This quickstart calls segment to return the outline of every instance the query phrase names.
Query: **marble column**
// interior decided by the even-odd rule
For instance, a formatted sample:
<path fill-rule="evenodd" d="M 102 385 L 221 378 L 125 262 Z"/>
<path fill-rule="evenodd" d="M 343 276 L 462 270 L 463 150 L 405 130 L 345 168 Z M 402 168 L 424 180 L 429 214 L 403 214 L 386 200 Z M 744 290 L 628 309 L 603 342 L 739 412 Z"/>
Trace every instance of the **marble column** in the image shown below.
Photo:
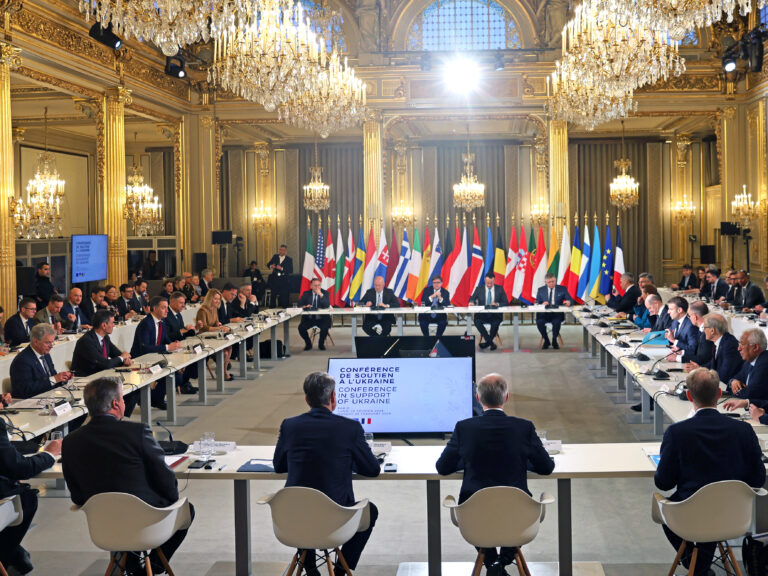
<path fill-rule="evenodd" d="M 0 172 L 0 303 L 5 311 L 6 319 L 17 310 L 16 285 L 16 262 L 14 225 L 10 215 L 9 201 L 14 197 L 14 162 L 12 128 L 10 75 L 12 69 L 20 65 L 19 49 L 5 42 L 0 42 L 0 164 L 4 168 Z"/>

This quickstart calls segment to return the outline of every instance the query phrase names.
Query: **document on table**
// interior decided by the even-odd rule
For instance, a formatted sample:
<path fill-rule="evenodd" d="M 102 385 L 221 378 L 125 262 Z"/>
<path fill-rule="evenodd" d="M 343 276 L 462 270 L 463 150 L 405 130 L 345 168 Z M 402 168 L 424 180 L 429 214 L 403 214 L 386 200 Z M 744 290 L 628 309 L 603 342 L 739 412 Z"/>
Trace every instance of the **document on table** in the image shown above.
<path fill-rule="evenodd" d="M 174 468 L 189 458 L 185 455 L 173 455 L 171 456 L 166 456 L 164 457 L 166 465 L 172 469 Z"/>
<path fill-rule="evenodd" d="M 271 465 L 271 460 L 255 459 L 250 459 L 237 469 L 238 472 L 274 472 L 274 469 Z M 269 464 L 264 463 L 268 462 Z"/>

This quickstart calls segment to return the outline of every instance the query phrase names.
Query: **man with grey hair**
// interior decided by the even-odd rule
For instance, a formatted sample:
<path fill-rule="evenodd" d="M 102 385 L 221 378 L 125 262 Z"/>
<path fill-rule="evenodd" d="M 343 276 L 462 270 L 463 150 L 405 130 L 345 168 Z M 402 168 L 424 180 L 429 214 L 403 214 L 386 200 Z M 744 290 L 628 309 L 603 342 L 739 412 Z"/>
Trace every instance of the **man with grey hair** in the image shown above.
<path fill-rule="evenodd" d="M 721 314 L 711 313 L 704 318 L 704 333 L 707 339 L 713 343 L 714 348 L 711 358 L 700 366 L 717 371 L 721 381 L 728 382 L 738 373 L 742 366 L 743 362 L 739 352 L 739 344 L 737 339 L 729 333 L 726 319 Z M 686 371 L 699 367 L 698 363 L 692 361 L 686 367 Z"/>
<path fill-rule="evenodd" d="M 204 298 L 208 291 L 213 288 L 212 281 L 213 283 L 213 270 L 206 268 L 201 271 L 200 276 L 200 280 L 199 285 L 200 289 L 200 297 Z"/>
<path fill-rule="evenodd" d="M 662 491 L 674 490 L 669 499 L 676 502 L 685 500 L 707 484 L 729 480 L 738 480 L 754 487 L 762 487 L 766 478 L 766 474 L 759 442 L 752 427 L 747 423 L 732 419 L 717 411 L 717 402 L 721 395 L 718 373 L 699 367 L 686 377 L 687 393 L 695 411 L 692 417 L 669 426 L 664 435 L 660 451 L 660 460 L 655 475 L 655 486 Z M 695 569 L 695 576 L 704 576 L 708 574 L 717 542 L 695 542 L 698 551 Z M 689 568 L 693 545 L 687 544 L 667 526 L 663 525 L 665 534 L 675 550 L 682 551 L 681 559 L 684 567 Z"/>
<path fill-rule="evenodd" d="M 437 462 L 435 467 L 440 475 L 448 475 L 463 469 L 464 473 L 458 501 L 464 502 L 481 489 L 494 486 L 511 486 L 522 490 L 530 495 L 527 483 L 528 469 L 540 475 L 550 475 L 554 468 L 554 462 L 544 448 L 532 422 L 505 414 L 503 407 L 509 397 L 507 382 L 500 374 L 492 373 L 481 378 L 477 385 L 477 397 L 483 409 L 482 415 L 457 422 L 451 438 Z M 505 569 L 515 558 L 516 552 L 515 548 L 503 548 L 499 551 L 489 548 L 481 550 L 488 576 L 503 576 Z"/>
<path fill-rule="evenodd" d="M 634 278 L 631 273 L 626 272 L 620 276 L 620 283 L 621 291 L 614 287 L 612 293 L 607 296 L 607 306 L 615 310 L 622 315 L 631 318 L 634 313 L 634 307 L 638 302 L 641 297 L 641 291 L 634 283 Z"/>
<path fill-rule="evenodd" d="M 160 508 L 172 505 L 179 500 L 176 475 L 165 463 L 165 453 L 154 438 L 148 425 L 123 419 L 125 407 L 121 384 L 117 379 L 101 377 L 89 382 L 84 389 L 83 397 L 91 418 L 90 422 L 65 437 L 62 448 L 62 471 L 74 503 L 81 507 L 94 495 L 107 492 L 119 492 L 132 494 L 152 506 Z M 181 544 L 187 532 L 186 528 L 177 532 L 159 549 L 168 560 Z M 156 550 L 149 557 L 154 575 L 164 573 L 161 557 Z M 136 553 L 129 553 L 126 567 L 129 573 L 138 573 L 141 561 Z M 194 508 L 189 504 L 190 517 L 194 518 Z"/>
<path fill-rule="evenodd" d="M 727 400 L 723 407 L 728 410 L 747 407 L 750 402 L 761 401 L 768 401 L 768 353 L 766 349 L 768 345 L 765 333 L 758 328 L 745 330 L 739 340 L 739 352 L 743 361 L 742 369 L 729 381 L 728 385 L 732 393 L 736 395 L 738 399 Z"/>
<path fill-rule="evenodd" d="M 276 473 L 287 473 L 286 486 L 303 486 L 321 491 L 341 506 L 352 506 L 355 502 L 352 484 L 352 473 L 370 477 L 378 477 L 380 470 L 379 463 L 364 438 L 363 428 L 358 421 L 333 414 L 337 404 L 334 379 L 325 372 L 313 372 L 306 377 L 303 387 L 309 412 L 282 421 L 272 464 Z M 368 530 L 356 533 L 340 550 L 350 569 L 355 569 L 365 545 L 369 538 L 378 515 L 376 505 L 370 504 L 370 524 Z M 319 576 L 314 549 L 297 552 L 308 576 Z M 334 570 L 336 576 L 344 575 L 345 571 L 337 558 Z"/>
<path fill-rule="evenodd" d="M 545 286 L 540 287 L 537 292 L 536 299 L 536 304 L 542 304 L 546 306 L 563 306 L 568 307 L 572 305 L 572 300 L 565 286 L 558 286 L 555 274 L 547 273 L 545 276 Z M 565 314 L 561 312 L 544 312 L 536 314 L 536 322 L 537 328 L 541 335 L 543 340 L 543 349 L 548 349 L 551 345 L 555 349 L 559 349 L 558 338 L 562 322 L 565 320 Z M 552 324 L 552 339 L 551 344 L 546 330 L 546 323 Z"/>
<path fill-rule="evenodd" d="M 56 337 L 55 329 L 49 324 L 42 323 L 34 326 L 30 332 L 30 345 L 16 356 L 10 366 L 11 392 L 14 398 L 22 399 L 29 398 L 49 391 L 56 387 L 63 385 L 73 377 L 70 371 L 57 372 L 51 357 L 50 352 L 54 345 Z"/>

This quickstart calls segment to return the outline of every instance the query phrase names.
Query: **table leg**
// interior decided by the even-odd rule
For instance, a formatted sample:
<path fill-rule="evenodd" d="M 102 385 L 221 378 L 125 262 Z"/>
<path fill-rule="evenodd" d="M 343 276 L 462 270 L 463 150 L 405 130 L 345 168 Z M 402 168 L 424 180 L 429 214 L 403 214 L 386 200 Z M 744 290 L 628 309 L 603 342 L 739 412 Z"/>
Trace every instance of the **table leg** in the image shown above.
<path fill-rule="evenodd" d="M 634 402 L 634 380 L 631 373 L 625 370 L 625 398 L 628 403 Z"/>
<path fill-rule="evenodd" d="M 225 392 L 224 375 L 224 366 L 223 349 L 215 352 L 216 364 L 216 388 L 217 392 Z"/>
<path fill-rule="evenodd" d="M 351 325 L 352 347 L 352 351 L 356 356 L 356 347 L 355 340 L 357 336 L 358 326 L 358 319 L 357 315 L 352 315 L 351 320 Z"/>
<path fill-rule="evenodd" d="M 647 391 L 643 388 L 641 388 L 641 422 L 646 423 L 650 421 L 650 406 L 651 398 Z"/>
<path fill-rule="evenodd" d="M 625 385 L 626 373 L 626 369 L 622 364 L 620 360 L 617 363 L 617 391 L 621 391 Z"/>
<path fill-rule="evenodd" d="M 597 339 L 593 337 L 592 339 L 591 348 L 591 354 L 593 358 L 598 356 L 598 343 Z"/>
<path fill-rule="evenodd" d="M 270 329 L 271 345 L 271 360 L 277 360 L 277 329 L 276 325 Z"/>
<path fill-rule="evenodd" d="M 572 531 L 571 488 L 571 480 L 567 478 L 562 478 L 557 480 L 558 531 L 558 548 L 559 576 L 572 576 L 573 572 L 572 555 Z"/>
<path fill-rule="evenodd" d="M 207 356 L 197 361 L 198 373 L 198 391 L 200 403 L 204 405 L 207 404 Z"/>
<path fill-rule="evenodd" d="M 175 376 L 172 374 L 165 377 L 166 387 L 166 397 L 167 403 L 166 424 L 176 424 L 177 397 L 176 395 Z"/>
<path fill-rule="evenodd" d="M 247 379 L 247 352 L 246 339 L 240 341 L 238 345 L 239 347 L 238 354 L 239 352 L 239 365 L 240 363 L 239 377 L 243 379 Z"/>
<path fill-rule="evenodd" d="M 398 337 L 402 337 L 403 335 L 403 316 L 402 314 L 398 314 L 396 319 L 397 325 L 397 331 Z"/>
<path fill-rule="evenodd" d="M 605 348 L 601 346 L 600 349 L 600 368 L 606 368 L 607 364 L 607 352 Z"/>
<path fill-rule="evenodd" d="M 249 480 L 234 480 L 234 504 L 235 534 L 236 576 L 252 576 L 251 565 L 252 560 L 251 553 L 251 530 L 250 507 L 250 487 Z"/>
<path fill-rule="evenodd" d="M 141 412 L 141 417 L 142 423 L 152 426 L 151 417 L 151 407 L 150 386 L 148 385 L 140 388 Z"/>
<path fill-rule="evenodd" d="M 589 352 L 589 336 L 590 336 L 589 332 L 586 327 L 587 326 L 583 326 L 583 351 L 585 352 Z"/>
<path fill-rule="evenodd" d="M 258 332 L 254 337 L 254 349 L 253 367 L 257 378 L 260 377 L 261 366 L 260 349 L 260 335 Z"/>
<path fill-rule="evenodd" d="M 514 349 L 513 347 L 514 352 L 519 352 L 519 331 L 520 319 L 519 314 L 514 313 L 516 314 L 512 314 L 513 320 L 513 337 Z"/>
<path fill-rule="evenodd" d="M 440 484 L 439 480 L 427 480 L 427 528 L 428 562 L 428 576 L 441 576 L 441 534 L 440 511 Z"/>
<path fill-rule="evenodd" d="M 606 374 L 609 376 L 614 375 L 614 359 L 612 355 L 606 350 L 605 354 L 606 358 Z"/>
<path fill-rule="evenodd" d="M 664 411 L 660 408 L 654 408 L 654 434 L 657 436 L 662 436 L 664 431 Z"/>
<path fill-rule="evenodd" d="M 284 357 L 290 357 L 290 351 L 289 353 L 290 345 L 290 319 L 288 319 L 283 323 L 284 329 Z"/>
<path fill-rule="evenodd" d="M 467 335 L 468 336 L 472 335 L 473 331 L 473 316 L 471 313 L 467 313 L 466 317 Z"/>

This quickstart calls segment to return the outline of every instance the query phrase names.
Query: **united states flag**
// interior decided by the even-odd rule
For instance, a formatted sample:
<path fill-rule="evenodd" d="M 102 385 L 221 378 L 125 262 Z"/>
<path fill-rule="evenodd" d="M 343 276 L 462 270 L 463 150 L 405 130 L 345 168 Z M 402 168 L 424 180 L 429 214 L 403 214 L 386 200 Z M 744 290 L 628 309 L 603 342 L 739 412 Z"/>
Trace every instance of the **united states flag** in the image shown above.
<path fill-rule="evenodd" d="M 325 259 L 325 242 L 322 231 L 319 227 L 318 230 L 318 235 L 314 271 L 314 277 L 321 279 L 321 287 L 325 277 L 324 271 Z"/>

